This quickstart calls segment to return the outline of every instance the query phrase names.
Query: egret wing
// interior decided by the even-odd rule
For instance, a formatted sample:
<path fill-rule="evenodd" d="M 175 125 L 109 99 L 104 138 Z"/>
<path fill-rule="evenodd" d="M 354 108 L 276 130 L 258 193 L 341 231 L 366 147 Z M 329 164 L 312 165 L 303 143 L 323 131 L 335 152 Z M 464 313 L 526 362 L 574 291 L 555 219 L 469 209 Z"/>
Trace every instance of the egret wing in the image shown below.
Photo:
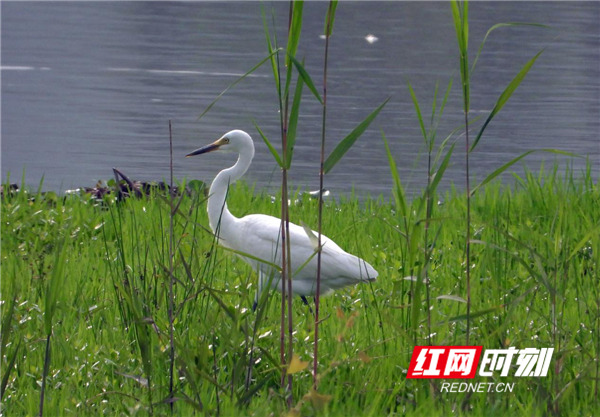
<path fill-rule="evenodd" d="M 273 269 L 267 263 L 281 264 L 281 244 L 280 219 L 270 216 L 257 214 L 246 216 L 239 220 L 236 226 L 238 232 L 234 241 L 228 242 L 228 246 L 266 262 L 262 263 L 250 258 L 242 256 L 249 264 L 267 274 L 272 273 Z M 326 236 L 322 234 L 321 285 L 323 293 L 362 281 L 375 280 L 377 273 L 366 261 L 346 252 L 333 241 Z M 289 231 L 289 236 L 291 247 L 291 264 L 294 282 L 294 291 L 304 295 L 312 295 L 316 290 L 316 280 L 317 264 L 316 247 L 309 237 L 305 229 L 290 222 Z"/>

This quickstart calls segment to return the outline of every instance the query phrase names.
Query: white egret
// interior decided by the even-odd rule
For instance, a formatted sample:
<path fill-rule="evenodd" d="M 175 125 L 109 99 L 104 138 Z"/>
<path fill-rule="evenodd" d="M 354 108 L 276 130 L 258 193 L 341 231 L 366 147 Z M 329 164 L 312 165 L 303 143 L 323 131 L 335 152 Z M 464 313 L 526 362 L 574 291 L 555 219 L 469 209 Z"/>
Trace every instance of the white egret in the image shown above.
<path fill-rule="evenodd" d="M 281 279 L 272 264 L 281 265 L 280 219 L 265 214 L 251 214 L 238 219 L 228 209 L 226 201 L 228 186 L 240 178 L 249 168 L 255 152 L 253 141 L 249 134 L 240 130 L 232 130 L 214 142 L 185 155 L 189 157 L 219 150 L 239 153 L 238 161 L 231 167 L 220 171 L 214 179 L 210 188 L 207 206 L 210 227 L 217 236 L 220 244 L 224 246 L 253 257 L 239 256 L 252 266 L 259 274 L 257 301 L 263 288 L 270 279 L 272 287 L 281 291 Z M 320 293 L 325 294 L 334 290 L 361 282 L 374 281 L 379 274 L 368 262 L 346 252 L 330 239 L 322 234 L 321 274 Z M 302 296 L 304 302 L 306 296 L 314 296 L 316 292 L 316 282 L 317 262 L 315 237 L 318 233 L 313 231 L 314 236 L 309 236 L 309 231 L 298 225 L 289 223 L 289 237 L 291 252 L 291 268 L 293 273 L 292 290 L 294 294 Z"/>

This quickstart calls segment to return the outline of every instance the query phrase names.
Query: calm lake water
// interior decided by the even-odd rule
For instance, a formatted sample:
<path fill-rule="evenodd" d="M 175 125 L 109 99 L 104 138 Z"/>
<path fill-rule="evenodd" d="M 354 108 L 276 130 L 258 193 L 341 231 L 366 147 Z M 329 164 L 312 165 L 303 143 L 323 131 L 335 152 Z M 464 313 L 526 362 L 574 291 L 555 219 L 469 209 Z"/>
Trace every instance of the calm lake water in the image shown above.
<path fill-rule="evenodd" d="M 98 179 L 110 179 L 115 166 L 134 179 L 159 180 L 168 176 L 168 119 L 173 121 L 175 176 L 211 180 L 218 170 L 234 162 L 234 156 L 213 154 L 185 159 L 183 155 L 233 129 L 245 129 L 255 137 L 258 152 L 246 178 L 260 187 L 275 188 L 280 173 L 253 126 L 254 120 L 272 140 L 276 140 L 279 120 L 275 90 L 267 64 L 231 90 L 198 122 L 199 113 L 225 88 L 267 55 L 260 3 L 60 2 L 1 2 L 2 80 L 1 159 L 2 180 L 19 181 L 24 170 L 27 184 L 36 185 L 44 175 L 45 189 L 59 190 L 95 184 Z M 404 183 L 414 191 L 425 183 L 423 145 L 406 81 L 413 85 L 425 114 L 429 114 L 436 81 L 443 91 L 451 77 L 455 82 L 438 135 L 442 140 L 462 120 L 456 39 L 448 2 L 355 2 L 339 4 L 330 50 L 327 145 L 329 150 L 385 98 L 393 97 L 372 126 L 326 178 L 326 187 L 339 194 L 355 188 L 360 194 L 388 195 L 392 184 L 380 130 L 389 138 Z M 474 176 L 479 179 L 527 149 L 556 148 L 590 157 L 596 180 L 600 171 L 600 2 L 475 2 L 470 5 L 470 37 L 473 57 L 488 28 L 498 22 L 537 22 L 551 28 L 523 27 L 501 28 L 490 35 L 473 77 L 472 115 L 486 117 L 501 92 L 527 60 L 540 50 L 546 48 L 519 89 L 489 127 L 472 158 Z M 320 107 L 309 94 L 305 94 L 291 179 L 295 186 L 318 189 L 318 158 L 320 135 Z M 309 1 L 305 6 L 300 54 L 317 85 L 321 85 L 324 42 L 321 37 L 327 3 Z M 274 13 L 280 40 L 285 39 L 288 3 L 264 3 L 269 17 Z M 446 180 L 461 183 L 464 153 L 459 145 Z M 539 153 L 526 158 L 528 168 L 538 169 L 542 160 L 552 164 L 556 157 Z M 571 161 L 576 170 L 585 168 L 585 157 Z M 559 158 L 562 165 L 571 159 Z"/>

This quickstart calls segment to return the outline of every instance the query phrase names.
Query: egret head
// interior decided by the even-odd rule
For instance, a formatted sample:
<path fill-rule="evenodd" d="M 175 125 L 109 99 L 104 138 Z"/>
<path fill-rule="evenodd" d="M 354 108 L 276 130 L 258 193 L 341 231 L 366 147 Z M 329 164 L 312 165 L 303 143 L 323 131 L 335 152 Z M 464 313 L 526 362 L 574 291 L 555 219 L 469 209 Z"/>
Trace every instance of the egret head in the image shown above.
<path fill-rule="evenodd" d="M 247 154 L 254 155 L 254 147 L 253 142 L 249 134 L 241 130 L 233 130 L 222 136 L 222 137 L 210 144 L 200 148 L 186 155 L 188 157 L 202 154 L 218 150 L 238 153 L 241 154 Z"/>

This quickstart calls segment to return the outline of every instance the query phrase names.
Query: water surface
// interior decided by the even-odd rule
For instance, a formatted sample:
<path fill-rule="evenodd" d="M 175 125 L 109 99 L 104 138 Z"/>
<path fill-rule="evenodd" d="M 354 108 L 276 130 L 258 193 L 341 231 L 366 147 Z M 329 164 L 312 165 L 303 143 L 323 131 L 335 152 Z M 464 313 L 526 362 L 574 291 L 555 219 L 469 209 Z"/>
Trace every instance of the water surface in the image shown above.
<path fill-rule="evenodd" d="M 174 123 L 175 176 L 211 180 L 217 171 L 234 161 L 234 157 L 214 154 L 185 159 L 182 155 L 234 128 L 247 130 L 258 140 L 255 161 L 246 176 L 260 187 L 275 187 L 280 176 L 274 162 L 252 125 L 255 120 L 273 141 L 277 137 L 279 114 L 269 66 L 265 66 L 234 88 L 199 122 L 196 117 L 226 87 L 267 55 L 260 3 L 58 2 L 2 2 L 2 124 L 2 179 L 19 180 L 24 170 L 28 184 L 37 185 L 43 175 L 46 189 L 60 190 L 92 184 L 112 176 L 111 167 L 117 167 L 134 179 L 159 180 L 168 176 L 168 119 Z M 326 187 L 338 193 L 356 189 L 360 193 L 388 195 L 392 183 L 380 130 L 388 136 L 405 184 L 415 190 L 425 182 L 422 138 L 406 83 L 413 84 L 425 114 L 429 114 L 436 81 L 443 90 L 452 77 L 455 82 L 438 135 L 441 140 L 462 121 L 461 102 L 457 79 L 457 44 L 448 2 L 352 2 L 339 4 L 329 60 L 327 142 L 328 151 L 385 98 L 393 97 L 373 125 L 326 178 Z M 472 80 L 472 117 L 486 116 L 503 89 L 524 63 L 542 48 L 546 49 L 520 88 L 489 127 L 472 158 L 474 177 L 479 178 L 528 149 L 556 148 L 588 156 L 598 178 L 600 153 L 600 3 L 594 2 L 474 2 L 470 8 L 472 57 L 488 28 L 498 22 L 518 21 L 544 23 L 549 29 L 525 27 L 499 29 L 490 36 Z M 321 125 L 320 106 L 305 94 L 291 179 L 296 186 L 317 189 L 318 157 Z M 317 85 L 322 85 L 323 40 L 322 33 L 326 2 L 306 2 L 300 54 Z M 285 38 L 288 3 L 266 3 L 267 15 L 274 13 L 280 40 Z M 464 150 L 459 145 L 445 184 L 462 181 Z M 537 153 L 525 159 L 528 167 L 536 170 L 543 159 L 552 163 L 555 157 Z M 584 169 L 585 158 L 572 161 L 576 170 Z M 368 34 L 378 39 L 369 43 Z"/>

